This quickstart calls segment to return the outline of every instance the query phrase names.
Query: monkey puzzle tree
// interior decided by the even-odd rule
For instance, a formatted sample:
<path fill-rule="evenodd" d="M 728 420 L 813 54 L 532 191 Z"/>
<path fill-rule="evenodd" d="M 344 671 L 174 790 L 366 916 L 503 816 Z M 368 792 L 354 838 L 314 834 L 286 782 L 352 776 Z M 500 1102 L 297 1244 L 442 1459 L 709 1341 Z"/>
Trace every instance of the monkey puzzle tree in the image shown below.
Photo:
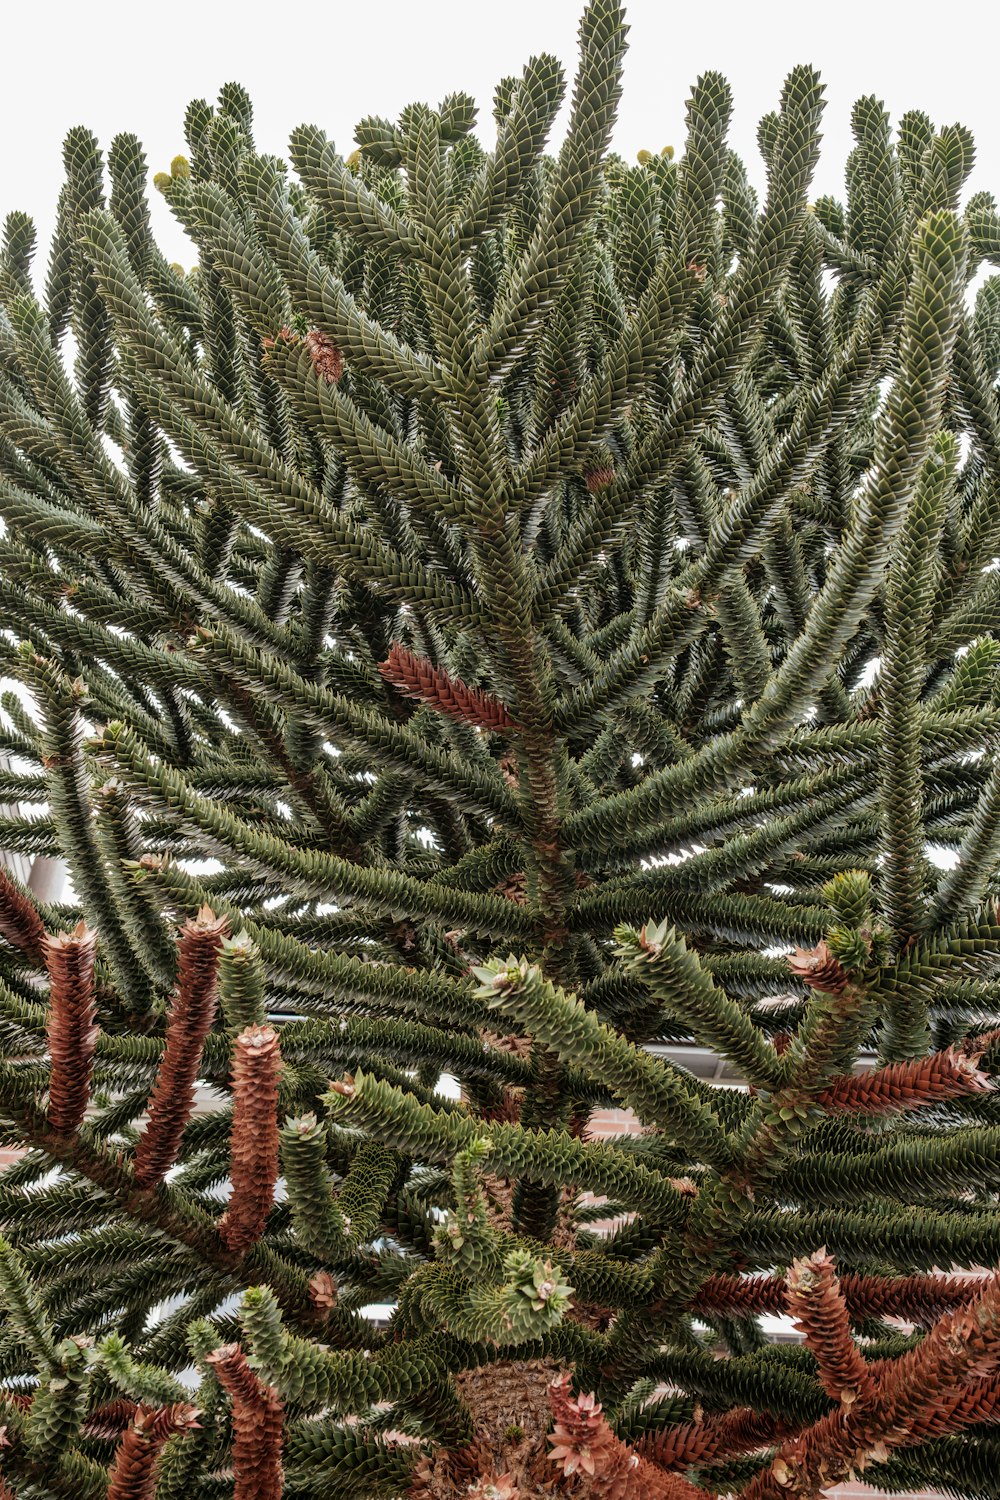
<path fill-rule="evenodd" d="M 982 261 L 1000 262 L 1000 217 L 988 193 L 959 204 L 973 155 L 967 131 L 857 103 L 845 201 L 807 202 L 823 103 L 816 73 L 798 66 L 758 132 L 768 180 L 762 204 L 727 141 L 730 90 L 710 72 L 691 91 L 683 153 L 609 155 L 627 29 L 617 4 L 594 0 L 584 15 L 568 131 L 556 156 L 543 153 L 565 86 L 556 60 L 541 55 L 496 89 L 494 150 L 479 144 L 467 95 L 361 123 L 346 161 L 317 127 L 295 130 L 289 166 L 254 149 L 249 101 L 237 85 L 187 111 L 188 154 L 154 180 L 199 252 L 194 271 L 168 264 L 151 236 L 139 142 L 70 133 L 55 242 L 36 296 L 31 221 L 9 215 L 0 268 L 0 557 L 4 699 L 1 845 L 67 861 L 73 900 L 48 906 L 6 874 L 0 884 L 0 1129 L 21 1155 L 0 1179 L 2 1485 L 18 1497 L 409 1496 L 413 1500 L 695 1500 L 703 1492 L 811 1496 L 854 1471 L 889 1490 L 929 1484 L 980 1497 L 1000 1491 L 1000 1281 L 979 1272 L 1000 1256 L 998 917 L 1000 570 L 1000 279 L 965 297 Z M 749 1087 L 715 1087 L 676 1061 L 687 1042 L 715 1051 Z M 776 1343 L 761 1318 L 784 1311 L 804 1340 Z"/>

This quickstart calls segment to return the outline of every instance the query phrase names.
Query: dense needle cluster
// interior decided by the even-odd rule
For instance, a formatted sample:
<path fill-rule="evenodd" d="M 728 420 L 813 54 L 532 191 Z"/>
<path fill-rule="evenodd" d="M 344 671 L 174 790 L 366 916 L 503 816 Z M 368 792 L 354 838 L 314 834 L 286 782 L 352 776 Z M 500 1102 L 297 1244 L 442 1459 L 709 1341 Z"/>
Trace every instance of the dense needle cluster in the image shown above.
<path fill-rule="evenodd" d="M 967 130 L 858 100 L 843 198 L 810 197 L 824 102 L 817 72 L 797 65 L 758 131 L 763 195 L 727 142 L 731 91 L 714 71 L 692 87 L 684 145 L 627 162 L 610 150 L 628 28 L 615 0 L 590 0 L 562 144 L 545 151 L 567 84 L 559 62 L 542 53 L 496 87 L 489 152 L 466 94 L 361 122 L 346 154 L 311 124 L 292 133 L 289 164 L 256 150 L 250 101 L 237 84 L 186 111 L 186 151 L 153 181 L 192 244 L 190 269 L 168 263 L 152 236 L 141 145 L 70 132 L 54 244 L 41 265 L 29 219 L 10 213 L 0 249 L 0 677 L 0 847 L 65 862 L 72 894 L 50 905 L 0 870 L 0 1133 L 17 1157 L 0 1178 L 0 1491 L 7 1496 L 392 1500 L 804 1500 L 855 1474 L 890 1492 L 928 1487 L 986 1500 L 1000 1471 L 1000 978 L 1000 566 L 1000 276 L 1000 215 L 991 194 L 964 194 L 975 151 Z M 702 1077 L 707 1055 L 739 1089 Z"/>

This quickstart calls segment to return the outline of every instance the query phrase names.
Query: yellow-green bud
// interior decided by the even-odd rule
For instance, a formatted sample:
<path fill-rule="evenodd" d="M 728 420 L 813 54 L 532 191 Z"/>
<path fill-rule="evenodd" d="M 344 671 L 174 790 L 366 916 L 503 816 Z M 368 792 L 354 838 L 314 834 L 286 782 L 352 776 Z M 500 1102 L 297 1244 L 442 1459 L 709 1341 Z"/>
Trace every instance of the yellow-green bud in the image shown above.
<path fill-rule="evenodd" d="M 154 175 L 153 182 L 154 187 L 162 193 L 171 185 L 172 179 L 170 173 L 159 172 Z"/>
<path fill-rule="evenodd" d="M 170 263 L 170 270 L 172 271 L 177 275 L 183 278 L 186 274 L 184 267 L 179 263 L 173 262 L 175 263 Z"/>
<path fill-rule="evenodd" d="M 346 165 L 350 170 L 355 171 L 360 164 L 361 158 L 361 148 L 355 148 L 346 159 Z"/>
<path fill-rule="evenodd" d="M 188 179 L 191 175 L 191 168 L 187 159 L 182 155 L 178 155 L 172 159 L 170 171 L 172 179 Z"/>
<path fill-rule="evenodd" d="M 637 154 L 636 160 L 641 165 L 646 165 L 653 161 L 653 154 L 649 150 L 641 149 Z"/>
<path fill-rule="evenodd" d="M 673 145 L 666 145 L 660 152 L 661 157 L 669 161 L 673 160 L 675 152 Z"/>
<path fill-rule="evenodd" d="M 806 213 L 814 214 L 816 211 L 815 205 L 811 203 L 807 203 L 805 209 Z"/>

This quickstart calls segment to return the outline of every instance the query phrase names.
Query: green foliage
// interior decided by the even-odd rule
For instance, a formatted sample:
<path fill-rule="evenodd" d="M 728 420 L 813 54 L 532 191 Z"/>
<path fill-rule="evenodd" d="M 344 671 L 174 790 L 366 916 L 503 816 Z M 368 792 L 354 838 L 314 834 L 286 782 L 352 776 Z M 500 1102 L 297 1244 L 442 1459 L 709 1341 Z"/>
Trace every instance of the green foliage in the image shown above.
<path fill-rule="evenodd" d="M 284 1429 L 285 1492 L 434 1500 L 592 1493 L 623 1499 L 768 1490 L 772 1451 L 812 1424 L 851 1431 L 824 1391 L 823 1349 L 771 1343 L 759 1319 L 767 1276 L 826 1246 L 839 1263 L 849 1326 L 879 1381 L 952 1336 L 890 1337 L 888 1301 L 922 1330 L 955 1303 L 948 1272 L 999 1258 L 1000 1113 L 991 1090 L 1000 1026 L 1000 698 L 1000 277 L 965 295 L 983 261 L 1000 266 L 1000 214 L 988 192 L 963 201 L 972 138 L 912 111 L 893 129 L 878 99 L 857 101 L 844 199 L 809 200 L 824 106 L 819 75 L 799 65 L 759 128 L 765 195 L 729 146 L 730 87 L 707 71 L 688 98 L 685 145 L 627 163 L 610 151 L 628 29 L 614 0 L 590 0 L 562 143 L 545 153 L 567 83 L 544 53 L 496 88 L 494 150 L 481 146 L 467 94 L 361 121 L 345 155 L 313 124 L 293 131 L 289 164 L 256 151 L 250 102 L 238 84 L 187 109 L 181 153 L 152 182 L 192 242 L 192 271 L 167 264 L 150 231 L 146 158 L 135 137 L 69 133 L 54 243 L 39 277 L 31 220 L 8 214 L 0 250 L 0 672 L 27 695 L 0 694 L 0 846 L 64 861 L 73 890 L 57 907 L 0 882 L 0 1144 L 26 1152 L 0 1175 L 1 1471 L 17 1494 L 100 1496 L 133 1407 L 198 1406 L 199 1428 L 170 1435 L 155 1472 L 159 1500 L 246 1499 L 241 1401 L 217 1375 L 216 1350 L 240 1341 Z M 968 1413 L 868 1434 L 866 1481 L 975 1496 L 995 1493 L 996 1338 L 963 1385 Z M 192 981 L 176 929 L 207 907 L 227 924 L 196 964 L 207 1018 L 197 1110 L 173 1099 L 184 1136 L 167 1181 L 140 1188 L 131 1168 L 179 986 Z M 95 1045 L 86 1122 L 70 1136 L 51 1128 L 45 1096 L 74 1001 L 39 940 L 84 922 L 97 933 Z M 620 1479 L 548 1464 L 546 1385 L 566 1370 L 627 1448 Z M 243 1193 L 261 1210 L 248 1249 L 226 1234 L 226 1198 Z M 654 1467 L 669 1443 L 683 1447 L 692 1482 Z"/>

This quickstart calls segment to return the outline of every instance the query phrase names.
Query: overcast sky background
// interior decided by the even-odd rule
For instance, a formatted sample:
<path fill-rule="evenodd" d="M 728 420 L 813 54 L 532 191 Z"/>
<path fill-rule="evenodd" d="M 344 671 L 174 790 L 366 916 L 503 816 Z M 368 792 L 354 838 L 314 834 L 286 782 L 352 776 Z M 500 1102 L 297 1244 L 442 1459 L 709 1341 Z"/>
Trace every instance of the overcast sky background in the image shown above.
<path fill-rule="evenodd" d="M 502 75 L 518 72 L 531 53 L 553 52 L 573 78 L 581 0 L 368 0 L 233 6 L 210 0 L 177 0 L 155 7 L 115 0 L 37 0 L 5 6 L 0 123 L 0 216 L 17 207 L 34 216 L 45 255 L 61 176 L 61 141 L 71 125 L 87 124 L 106 148 L 117 131 L 132 131 L 144 142 L 151 175 L 184 149 L 182 115 L 190 98 L 214 98 L 224 81 L 239 80 L 253 96 L 258 149 L 285 155 L 289 130 L 305 120 L 322 126 L 345 155 L 351 149 L 354 124 L 367 113 L 395 118 L 404 105 L 419 98 L 435 106 L 451 90 L 471 91 L 480 106 L 479 138 L 492 144 L 492 88 Z M 777 105 L 783 78 L 796 62 L 812 62 L 828 85 L 823 150 L 814 192 L 843 196 L 843 166 L 851 145 L 849 122 L 852 101 L 869 92 L 884 100 L 893 122 L 909 108 L 923 108 L 937 125 L 962 122 L 974 132 L 978 160 L 967 191 L 1000 190 L 1000 141 L 993 6 L 961 0 L 926 7 L 894 0 L 848 0 L 820 5 L 788 0 L 717 0 L 711 5 L 681 0 L 631 0 L 624 94 L 613 146 L 632 161 L 637 150 L 683 145 L 685 100 L 699 72 L 720 69 L 733 86 L 735 109 L 731 140 L 759 188 L 763 177 L 754 133 L 760 116 Z M 156 232 L 168 257 L 191 265 L 194 257 L 158 194 L 152 193 Z M 564 108 L 553 137 L 557 144 L 567 115 Z"/>

